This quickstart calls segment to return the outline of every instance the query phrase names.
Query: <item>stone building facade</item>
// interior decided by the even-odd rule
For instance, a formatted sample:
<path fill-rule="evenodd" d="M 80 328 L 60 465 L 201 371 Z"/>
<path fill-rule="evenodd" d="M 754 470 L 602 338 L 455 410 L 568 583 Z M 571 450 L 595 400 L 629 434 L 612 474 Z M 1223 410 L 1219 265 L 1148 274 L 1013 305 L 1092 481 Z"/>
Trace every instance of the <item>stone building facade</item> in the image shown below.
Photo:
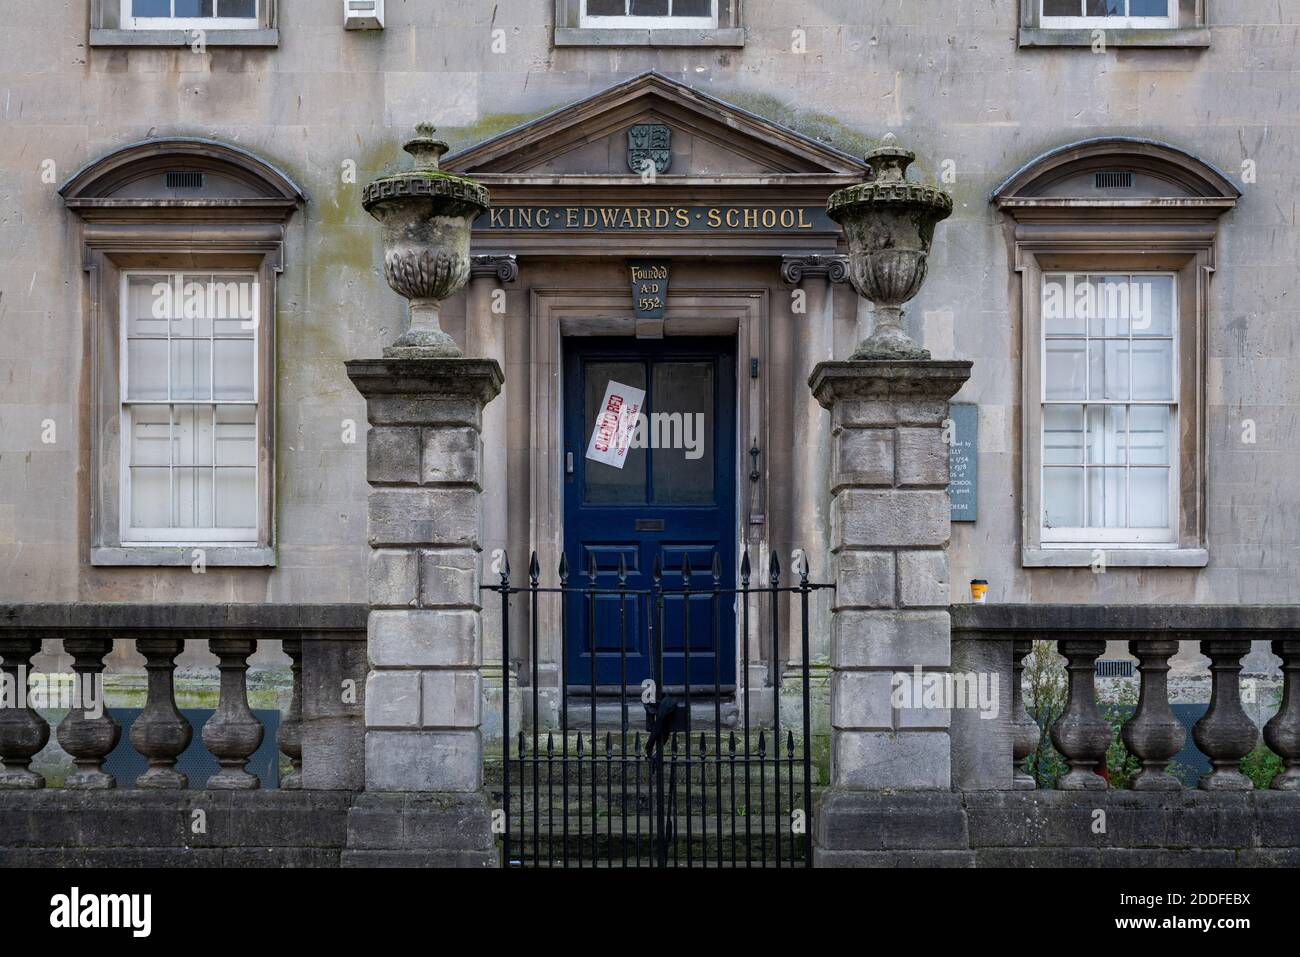
<path fill-rule="evenodd" d="M 501 551 L 519 577 L 536 551 L 548 583 L 562 553 L 584 566 L 608 504 L 646 491 L 590 465 L 591 416 L 609 383 L 694 398 L 713 415 L 702 466 L 683 450 L 658 480 L 669 498 L 601 559 L 647 573 L 651 548 L 694 554 L 697 571 L 718 555 L 731 582 L 745 550 L 759 568 L 800 551 L 816 580 L 837 578 L 831 487 L 927 484 L 894 469 L 927 468 L 907 423 L 850 449 L 808 384 L 817 363 L 847 358 L 877 319 L 848 282 L 841 229 L 825 215 L 828 194 L 864 179 L 863 154 L 894 137 L 921 157 L 912 175 L 952 194 L 953 214 L 937 229 L 926 285 L 906 309 L 906 327 L 934 359 L 974 363 L 952 401 L 974 407 L 973 496 L 951 528 L 947 555 L 863 550 L 837 606 L 923 615 L 965 599 L 968 579 L 986 580 L 990 603 L 1085 605 L 1286 605 L 1300 603 L 1295 563 L 1300 365 L 1288 304 L 1300 255 L 1296 220 L 1300 11 L 1262 0 L 1131 0 L 1115 17 L 1049 0 L 721 0 L 651 4 L 662 16 L 588 0 L 387 3 L 382 29 L 345 29 L 339 3 L 222 0 L 234 16 L 185 18 L 183 1 L 56 0 L 9 5 L 0 48 L 0 328 L 0 601 L 12 603 L 373 603 L 374 573 L 367 544 L 367 411 L 343 361 L 376 355 L 401 332 L 406 306 L 385 281 L 379 235 L 361 203 L 364 184 L 401 166 L 399 146 L 418 122 L 433 121 L 451 148 L 441 167 L 487 186 L 494 207 L 474 223 L 469 283 L 442 306 L 441 323 L 467 355 L 497 360 L 505 383 L 481 417 L 482 567 L 463 572 L 490 584 Z M 499 729 L 503 657 L 518 688 L 540 684 L 555 722 L 564 661 L 553 639 L 532 653 L 528 604 L 520 601 L 505 649 L 499 607 L 483 607 L 484 727 Z M 183 332 L 150 329 L 141 289 L 211 287 L 222 275 L 254 283 L 259 296 Z M 733 682 L 754 694 L 800 669 L 797 606 L 776 610 L 791 626 L 777 647 L 732 628 Z M 814 598 L 809 655 L 824 686 L 832 654 L 831 597 Z M 633 266 L 662 281 L 662 302 L 633 292 Z M 277 642 L 263 642 L 254 664 L 283 664 Z M 143 664 L 123 641 L 110 666 Z M 542 611 L 541 634 L 555 635 L 559 607 Z M 684 515 L 707 526 L 671 536 Z"/>

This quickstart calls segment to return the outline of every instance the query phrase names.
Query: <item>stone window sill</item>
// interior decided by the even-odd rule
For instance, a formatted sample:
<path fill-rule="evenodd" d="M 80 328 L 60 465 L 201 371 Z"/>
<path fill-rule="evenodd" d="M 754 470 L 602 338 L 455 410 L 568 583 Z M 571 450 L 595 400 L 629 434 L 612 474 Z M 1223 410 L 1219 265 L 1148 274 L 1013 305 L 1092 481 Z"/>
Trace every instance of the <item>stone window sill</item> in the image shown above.
<path fill-rule="evenodd" d="M 195 549 L 203 551 L 205 565 L 209 567 L 274 567 L 276 563 L 275 548 L 262 546 L 214 545 L 150 546 L 107 546 L 91 548 L 91 564 L 95 566 L 141 566 L 146 567 L 189 566 L 195 561 Z"/>
<path fill-rule="evenodd" d="M 146 30 L 90 29 L 90 47 L 188 47 L 195 41 L 189 30 Z M 205 31 L 204 44 L 208 47 L 279 47 L 279 29 L 228 29 Z"/>
<path fill-rule="evenodd" d="M 1102 545 L 1074 548 L 1058 548 L 1026 547 L 1022 549 L 1022 567 L 1087 567 L 1094 562 L 1094 552 L 1100 550 L 1104 555 L 1107 567 L 1147 567 L 1200 568 L 1208 565 L 1208 550 L 1195 548 L 1179 548 L 1165 549 L 1147 548 L 1139 549 L 1107 547 Z"/>
<path fill-rule="evenodd" d="M 1205 48 L 1210 46 L 1211 38 L 1208 26 L 1165 30 L 1103 30 L 1107 47 L 1126 47 L 1130 48 L 1151 47 Z M 1033 27 L 1021 27 L 1019 34 L 1019 47 L 1091 47 L 1094 42 L 1094 31 L 1086 29 L 1045 29 Z"/>
<path fill-rule="evenodd" d="M 574 46 L 669 47 L 674 46 L 719 47 L 744 47 L 744 28 L 721 28 L 714 30 L 670 29 L 655 30 L 637 29 L 602 29 L 567 27 L 555 27 L 554 42 L 555 47 Z"/>

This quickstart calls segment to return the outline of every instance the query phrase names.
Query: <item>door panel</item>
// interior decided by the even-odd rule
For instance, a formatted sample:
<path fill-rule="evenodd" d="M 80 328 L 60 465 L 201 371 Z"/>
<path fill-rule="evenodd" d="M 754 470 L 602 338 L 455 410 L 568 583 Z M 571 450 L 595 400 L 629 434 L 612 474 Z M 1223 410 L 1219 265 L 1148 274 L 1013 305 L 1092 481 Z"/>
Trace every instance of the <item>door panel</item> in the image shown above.
<path fill-rule="evenodd" d="M 565 550 L 572 560 L 570 585 L 585 586 L 591 557 L 596 557 L 597 588 L 617 588 L 619 557 L 625 558 L 628 591 L 650 592 L 655 558 L 661 562 L 663 593 L 662 623 L 651 595 L 629 595 L 621 604 L 618 594 L 567 595 L 567 684 L 576 690 L 591 687 L 593 660 L 597 686 L 618 686 L 622 673 L 631 687 L 656 674 L 652 642 L 662 651 L 662 683 L 671 687 L 688 682 L 702 693 L 716 681 L 730 685 L 735 681 L 735 615 L 732 597 L 712 598 L 714 555 L 721 564 L 720 588 L 734 586 L 735 520 L 735 367 L 734 340 L 691 338 L 655 341 L 575 338 L 565 339 L 565 451 L 573 455 L 573 469 L 565 475 Z M 584 458 L 610 381 L 645 391 L 643 419 L 621 468 Z M 691 567 L 689 603 L 683 592 L 682 559 L 689 555 Z"/>

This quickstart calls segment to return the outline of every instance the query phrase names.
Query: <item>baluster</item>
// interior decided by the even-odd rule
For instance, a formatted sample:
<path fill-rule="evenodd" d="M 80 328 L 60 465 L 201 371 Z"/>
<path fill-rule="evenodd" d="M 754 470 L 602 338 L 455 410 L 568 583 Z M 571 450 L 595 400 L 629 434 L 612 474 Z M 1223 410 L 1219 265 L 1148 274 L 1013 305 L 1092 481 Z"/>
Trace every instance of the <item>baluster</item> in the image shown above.
<path fill-rule="evenodd" d="M 1022 688 L 1024 664 L 1024 658 L 1032 652 L 1033 640 L 1015 639 L 1012 646 L 1012 668 L 1013 672 L 1012 691 L 1012 724 L 1013 790 L 1032 790 L 1036 788 L 1035 778 L 1027 772 L 1026 760 L 1036 749 L 1040 739 L 1041 731 L 1037 723 L 1028 713 L 1024 705 Z"/>
<path fill-rule="evenodd" d="M 220 696 L 217 710 L 204 726 L 202 732 L 203 743 L 217 760 L 221 769 L 207 780 L 208 789 L 254 789 L 260 786 L 259 778 L 246 770 L 247 761 L 263 741 L 264 728 L 248 706 L 246 682 L 247 660 L 256 650 L 256 640 L 237 638 L 210 639 L 209 648 L 219 659 L 220 681 Z"/>
<path fill-rule="evenodd" d="M 1094 678 L 1095 661 L 1105 650 L 1105 641 L 1092 639 L 1063 639 L 1058 642 L 1059 651 L 1067 660 L 1069 684 L 1066 710 L 1054 723 L 1051 729 L 1051 738 L 1056 749 L 1068 762 L 1070 770 L 1058 779 L 1058 788 L 1064 790 L 1102 790 L 1108 787 L 1107 781 L 1098 772 L 1104 765 L 1106 753 L 1112 737 L 1111 726 L 1101 717 L 1096 704 Z"/>
<path fill-rule="evenodd" d="M 1123 725 L 1122 738 L 1128 750 L 1141 761 L 1142 766 L 1131 782 L 1133 790 L 1181 790 L 1181 782 L 1166 770 L 1169 762 L 1184 747 L 1186 732 L 1169 707 L 1167 683 L 1168 659 L 1178 651 L 1179 643 L 1176 639 L 1142 639 L 1129 641 L 1129 652 L 1138 659 L 1140 676 L 1140 696 L 1136 713 Z"/>
<path fill-rule="evenodd" d="M 1300 639 L 1279 639 L 1272 642 L 1272 651 L 1281 659 L 1284 682 L 1283 698 L 1278 711 L 1264 727 L 1264 738 L 1270 749 L 1282 758 L 1284 769 L 1273 777 L 1270 788 L 1280 790 L 1300 790 L 1300 686 Z"/>
<path fill-rule="evenodd" d="M 143 638 L 136 641 L 137 651 L 146 658 L 147 696 L 145 708 L 132 725 L 128 737 L 134 749 L 148 760 L 148 769 L 136 779 L 136 787 L 146 789 L 185 789 L 189 783 L 186 775 L 176 770 L 177 759 L 192 741 L 192 730 L 187 720 L 176 707 L 173 679 L 175 658 L 182 652 L 183 640 L 168 638 Z"/>
<path fill-rule="evenodd" d="M 287 716 L 278 728 L 276 738 L 278 749 L 290 758 L 292 769 L 279 784 L 282 789 L 300 789 L 302 785 L 301 771 L 302 767 L 302 641 L 299 637 L 282 639 L 282 649 L 291 659 L 292 687 L 290 706 Z"/>
<path fill-rule="evenodd" d="M 44 748 L 49 739 L 49 725 L 27 704 L 27 678 L 32 657 L 40 651 L 41 640 L 33 637 L 2 637 L 0 641 L 0 656 L 3 660 L 2 673 L 4 707 L 0 707 L 0 779 L 0 789 L 37 789 L 45 787 L 44 777 L 30 769 L 32 758 Z"/>
<path fill-rule="evenodd" d="M 112 638 L 76 638 L 64 640 L 64 650 L 73 656 L 73 668 L 75 676 L 74 705 L 57 728 L 57 738 L 64 750 L 73 757 L 76 770 L 66 779 L 66 787 L 76 789 L 110 789 L 117 786 L 114 776 L 102 770 L 103 761 L 121 739 L 121 728 L 108 712 L 102 684 L 103 659 L 113 648 Z M 89 717 L 87 705 L 98 708 L 99 717 Z"/>
<path fill-rule="evenodd" d="M 1194 726 L 1193 736 L 1198 748 L 1209 758 L 1212 770 L 1200 779 L 1199 788 L 1209 790 L 1252 790 L 1253 782 L 1240 771 L 1240 760 L 1254 748 L 1259 736 L 1258 729 L 1241 706 L 1239 679 L 1242 658 L 1250 649 L 1250 640 L 1217 638 L 1201 641 L 1201 652 L 1211 659 L 1212 693 L 1208 710 Z"/>

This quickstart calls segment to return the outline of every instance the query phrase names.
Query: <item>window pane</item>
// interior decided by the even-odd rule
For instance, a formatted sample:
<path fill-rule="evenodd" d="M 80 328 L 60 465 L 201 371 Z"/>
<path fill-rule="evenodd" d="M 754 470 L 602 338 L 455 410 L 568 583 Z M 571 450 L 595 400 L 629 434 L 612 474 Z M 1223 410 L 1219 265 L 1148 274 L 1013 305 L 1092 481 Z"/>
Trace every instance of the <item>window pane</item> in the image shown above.
<path fill-rule="evenodd" d="M 174 0 L 175 17 L 211 17 L 213 13 L 213 0 Z"/>
<path fill-rule="evenodd" d="M 1043 460 L 1046 465 L 1083 465 L 1083 405 L 1050 405 L 1043 408 L 1044 443 Z"/>
<path fill-rule="evenodd" d="M 1043 0 L 1043 16 L 1080 16 L 1082 11 L 1082 0 Z"/>
<path fill-rule="evenodd" d="M 1168 0 L 1130 0 L 1129 14 L 1133 16 L 1168 17 Z"/>
<path fill-rule="evenodd" d="M 129 464 L 135 466 L 166 466 L 170 464 L 170 409 L 166 406 L 139 406 L 131 409 L 131 446 Z"/>
<path fill-rule="evenodd" d="M 131 527 L 170 527 L 169 508 L 169 472 L 168 468 L 134 467 L 130 469 L 131 493 Z"/>
<path fill-rule="evenodd" d="M 1088 470 L 1088 526 L 1096 528 L 1124 528 L 1126 521 L 1125 497 L 1127 470 L 1122 468 L 1099 468 Z"/>
<path fill-rule="evenodd" d="M 712 17 L 712 5 L 711 0 L 673 0 L 671 13 L 675 16 L 700 17 Z"/>
<path fill-rule="evenodd" d="M 1079 527 L 1083 525 L 1083 480 L 1084 470 L 1080 468 L 1049 468 L 1044 470 L 1043 509 L 1045 526 L 1051 528 Z"/>
<path fill-rule="evenodd" d="M 173 430 L 175 453 L 174 465 L 210 465 L 212 461 L 212 451 L 213 440 L 212 427 L 213 409 L 208 406 L 176 405 Z"/>
<path fill-rule="evenodd" d="M 1086 16 L 1122 16 L 1124 12 L 1124 0 L 1086 0 Z"/>
<path fill-rule="evenodd" d="M 1162 468 L 1130 470 L 1130 487 L 1131 500 L 1129 525 L 1135 528 L 1169 528 L 1169 469 Z"/>
<path fill-rule="evenodd" d="M 1173 400 L 1173 351 L 1172 342 L 1168 340 L 1135 340 L 1133 342 L 1133 398 L 1143 400 Z"/>
<path fill-rule="evenodd" d="M 587 0 L 586 10 L 589 16 L 621 16 L 626 14 L 626 0 Z"/>
<path fill-rule="evenodd" d="M 219 0 L 217 12 L 220 17 L 227 18 L 252 18 L 256 16 L 256 0 Z"/>
<path fill-rule="evenodd" d="M 254 349 L 252 340 L 216 340 L 214 344 L 215 351 L 214 374 L 215 378 L 214 389 L 215 398 L 230 400 L 252 400 L 254 396 Z"/>
<path fill-rule="evenodd" d="M 212 501 L 212 468 L 179 468 L 173 470 L 174 492 L 174 527 L 198 527 L 209 528 L 213 526 Z"/>
<path fill-rule="evenodd" d="M 256 471 L 252 468 L 225 468 L 217 470 L 216 527 L 252 528 L 256 526 Z"/>
<path fill-rule="evenodd" d="M 661 504 L 711 504 L 714 499 L 713 401 L 714 390 L 712 362 L 669 362 L 657 364 L 653 371 L 652 406 L 648 426 L 653 436 L 652 461 L 654 501 Z"/>
<path fill-rule="evenodd" d="M 208 312 L 214 319 L 215 335 L 251 337 L 253 332 L 252 326 L 257 314 L 260 299 L 255 275 L 227 275 L 212 276 L 207 302 Z"/>
<path fill-rule="evenodd" d="M 1094 276 L 1089 277 L 1092 297 L 1091 301 L 1090 336 L 1128 336 L 1129 330 L 1131 285 L 1127 275 Z"/>
<path fill-rule="evenodd" d="M 128 341 L 127 382 L 127 398 L 134 400 L 167 400 L 167 341 L 154 339 L 139 339 Z"/>
<path fill-rule="evenodd" d="M 1131 465 L 1170 465 L 1170 411 L 1167 407 L 1135 406 L 1130 408 L 1130 433 L 1129 442 Z"/>
<path fill-rule="evenodd" d="M 171 344 L 172 366 L 172 381 L 171 398 L 186 400 L 211 398 L 211 343 L 207 340 L 173 340 Z"/>
<path fill-rule="evenodd" d="M 1044 274 L 1042 305 L 1044 329 L 1047 335 L 1084 335 L 1086 310 L 1077 309 L 1077 302 L 1083 283 L 1077 283 L 1073 274 Z"/>
<path fill-rule="evenodd" d="M 585 502 L 597 504 L 626 504 L 643 503 L 646 499 L 646 448 L 631 447 L 628 452 L 622 469 L 590 459 L 584 459 L 585 477 Z M 588 363 L 585 370 L 585 425 L 584 440 L 589 440 L 602 412 L 601 405 L 608 383 L 613 381 L 642 390 L 646 389 L 645 367 L 642 363 L 600 361 Z M 576 456 L 585 456 L 586 447 L 574 450 Z"/>
<path fill-rule="evenodd" d="M 128 337 L 141 336 L 167 336 L 169 300 L 166 291 L 170 281 L 170 276 L 162 275 L 133 275 L 128 278 L 126 313 Z"/>
<path fill-rule="evenodd" d="M 1083 340 L 1066 339 L 1062 340 L 1049 340 L 1046 344 L 1046 367 L 1044 373 L 1045 398 L 1051 400 L 1085 399 L 1085 356 Z"/>
<path fill-rule="evenodd" d="M 135 17 L 168 17 L 170 13 L 170 0 L 132 0 L 131 15 Z"/>
<path fill-rule="evenodd" d="M 635 16 L 666 16 L 668 12 L 668 0 L 631 0 L 631 13 Z"/>
<path fill-rule="evenodd" d="M 172 311 L 171 336 L 211 336 L 211 316 L 209 308 L 209 290 L 211 278 L 208 274 L 184 274 L 179 285 L 173 280 L 171 284 Z"/>
<path fill-rule="evenodd" d="M 1133 320 L 1132 331 L 1134 336 L 1172 336 L 1174 317 L 1173 276 L 1149 276 L 1137 275 L 1132 278 L 1133 292 L 1131 303 Z"/>
<path fill-rule="evenodd" d="M 1089 343 L 1089 399 L 1129 399 L 1129 341 L 1094 341 Z"/>
<path fill-rule="evenodd" d="M 1124 406 L 1090 406 L 1087 411 L 1088 440 L 1087 453 L 1087 462 L 1091 465 L 1124 465 L 1127 459 L 1126 412 Z"/>
<path fill-rule="evenodd" d="M 256 435 L 256 409 L 252 406 L 236 406 L 216 406 L 215 462 L 219 466 L 255 466 L 257 462 Z"/>

